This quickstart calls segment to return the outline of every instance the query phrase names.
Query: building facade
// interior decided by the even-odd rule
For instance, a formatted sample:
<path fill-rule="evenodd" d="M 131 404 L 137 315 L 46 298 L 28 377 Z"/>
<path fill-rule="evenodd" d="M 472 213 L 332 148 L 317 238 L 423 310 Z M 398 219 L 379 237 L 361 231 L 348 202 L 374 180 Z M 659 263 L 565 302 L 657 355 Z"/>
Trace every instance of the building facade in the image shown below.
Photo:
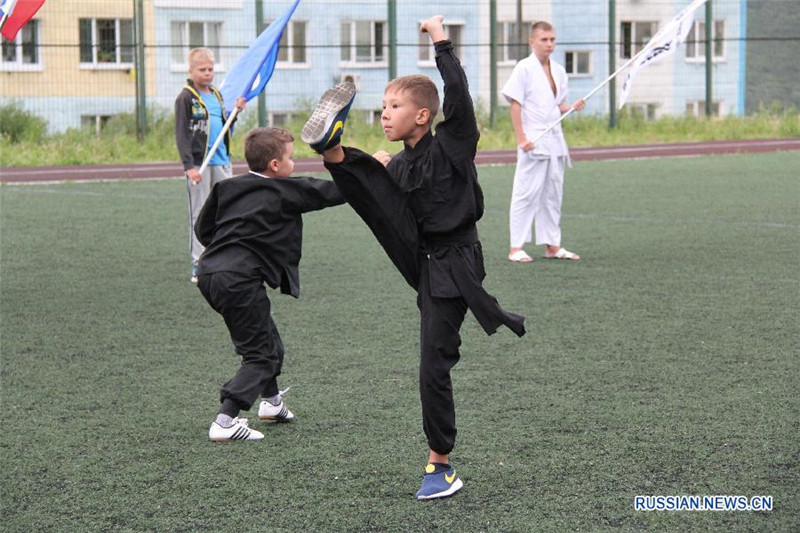
<path fill-rule="evenodd" d="M 4 40 L 0 68 L 0 102 L 14 101 L 47 120 L 53 132 L 82 126 L 100 128 L 108 118 L 120 113 L 134 113 L 136 102 L 133 17 L 135 0 L 61 0 L 48 2 L 13 42 Z M 395 71 L 399 74 L 422 73 L 439 82 L 431 47 L 417 27 L 432 14 L 430 5 L 422 0 L 396 2 L 396 19 L 390 20 L 389 2 L 382 0 L 302 0 L 283 36 L 278 65 L 264 93 L 269 122 L 280 125 L 294 114 L 307 112 L 325 88 L 346 78 L 355 82 L 359 91 L 353 108 L 361 110 L 368 121 L 377 120 L 384 87 L 389 78 L 391 56 L 390 33 L 396 28 Z M 434 12 L 445 14 L 446 28 L 468 75 L 474 99 L 485 110 L 495 101 L 502 108 L 508 104 L 491 91 L 502 87 L 518 59 L 530 53 L 525 41 L 531 21 L 548 20 L 556 27 L 557 48 L 553 59 L 566 66 L 570 79 L 570 101 L 585 95 L 609 76 L 609 1 L 542 0 L 533 2 L 470 0 L 437 2 Z M 256 0 L 140 0 L 144 7 L 146 104 L 169 114 L 187 75 L 186 53 L 194 46 L 208 46 L 217 56 L 217 85 L 257 35 Z M 646 68 L 637 78 L 627 104 L 651 118 L 688 113 L 702 115 L 705 105 L 705 18 L 701 7 L 687 43 L 671 58 Z M 723 115 L 744 113 L 745 46 L 746 0 L 715 0 L 712 25 L 714 112 Z M 622 65 L 688 2 L 684 1 L 620 0 L 616 1 L 616 68 Z M 610 104 L 606 87 L 588 102 L 587 113 L 608 114 Z M 289 5 L 289 1 L 261 1 L 265 24 L 280 15 Z M 624 72 L 614 82 L 621 88 Z M 492 10 L 497 18 L 492 32 Z M 250 104 L 246 113 L 252 113 L 256 105 Z M 497 61 L 493 70 L 492 50 Z"/>

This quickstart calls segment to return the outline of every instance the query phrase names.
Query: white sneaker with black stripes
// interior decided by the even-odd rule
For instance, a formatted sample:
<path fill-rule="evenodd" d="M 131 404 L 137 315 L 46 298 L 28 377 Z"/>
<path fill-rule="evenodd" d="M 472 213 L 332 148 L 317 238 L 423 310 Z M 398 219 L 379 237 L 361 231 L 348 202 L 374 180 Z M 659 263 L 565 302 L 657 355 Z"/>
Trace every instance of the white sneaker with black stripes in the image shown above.
<path fill-rule="evenodd" d="M 286 406 L 282 400 L 276 407 L 266 400 L 262 400 L 259 407 L 258 417 L 262 420 L 272 422 L 289 422 L 294 419 L 294 415 Z"/>
<path fill-rule="evenodd" d="M 256 440 L 260 440 L 264 438 L 264 434 L 258 431 L 249 428 L 247 419 L 237 417 L 233 419 L 233 424 L 229 427 L 222 427 L 214 421 L 209 430 L 209 436 L 212 441 Z"/>

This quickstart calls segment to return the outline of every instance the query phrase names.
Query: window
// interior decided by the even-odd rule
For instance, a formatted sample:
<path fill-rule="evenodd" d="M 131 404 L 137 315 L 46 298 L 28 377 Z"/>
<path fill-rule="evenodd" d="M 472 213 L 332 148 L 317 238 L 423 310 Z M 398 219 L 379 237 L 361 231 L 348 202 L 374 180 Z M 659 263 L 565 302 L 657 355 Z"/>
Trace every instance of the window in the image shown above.
<path fill-rule="evenodd" d="M 13 41 L 2 37 L 2 66 L 15 70 L 22 70 L 29 69 L 33 67 L 40 67 L 39 46 L 39 20 L 31 20 L 29 23 L 22 27 Z"/>
<path fill-rule="evenodd" d="M 367 122 L 370 126 L 379 125 L 381 124 L 381 117 L 384 111 L 381 110 L 373 110 L 367 112 Z"/>
<path fill-rule="evenodd" d="M 448 39 L 450 39 L 453 45 L 455 55 L 461 60 L 463 57 L 461 48 L 463 40 L 463 24 L 444 24 L 444 29 Z M 418 61 L 421 63 L 429 63 L 433 64 L 435 61 L 435 51 L 434 46 L 430 43 L 430 39 L 427 34 L 419 33 L 419 42 Z"/>
<path fill-rule="evenodd" d="M 706 25 L 704 21 L 695 21 L 688 34 L 685 45 L 686 47 L 686 58 L 690 60 L 704 61 L 706 52 Z M 714 20 L 712 28 L 712 34 L 713 50 L 712 48 L 713 59 L 721 60 L 725 58 L 724 20 Z"/>
<path fill-rule="evenodd" d="M 591 62 L 592 56 L 590 51 L 567 51 L 565 58 L 565 66 L 567 74 L 571 76 L 588 76 L 592 74 L 592 64 Z"/>
<path fill-rule="evenodd" d="M 122 65 L 127 66 L 133 63 L 134 53 L 134 46 L 133 23 L 132 19 L 90 19 L 80 18 L 79 25 L 80 61 L 84 64 L 101 65 Z"/>
<path fill-rule="evenodd" d="M 386 61 L 385 53 L 387 46 L 386 22 L 382 21 L 358 20 L 360 21 L 344 21 L 341 25 L 341 61 L 345 63 L 382 63 Z"/>
<path fill-rule="evenodd" d="M 222 22 L 184 21 L 172 21 L 171 27 L 172 64 L 177 68 L 184 69 L 188 61 L 188 51 L 194 48 L 201 47 L 209 48 L 214 54 L 216 61 L 216 69 L 222 63 L 220 55 L 220 41 Z"/>
<path fill-rule="evenodd" d="M 628 112 L 632 115 L 636 116 L 637 115 L 643 117 L 647 120 L 654 120 L 656 117 L 656 112 L 659 105 L 652 103 L 629 103 L 625 105 L 628 107 Z"/>
<path fill-rule="evenodd" d="M 298 21 L 292 20 L 286 27 L 283 33 L 279 44 L 278 63 L 300 64 L 306 62 L 307 40 L 306 35 L 307 21 Z M 266 23 L 267 27 L 273 21 L 267 21 Z"/>
<path fill-rule="evenodd" d="M 620 36 L 622 43 L 620 52 L 623 59 L 627 59 L 631 58 L 637 54 L 657 32 L 657 22 L 645 22 L 639 21 L 633 22 L 627 21 L 621 23 L 621 31 Z"/>
<path fill-rule="evenodd" d="M 687 101 L 685 111 L 686 109 L 686 115 L 697 116 L 705 116 L 705 100 L 700 100 L 696 101 Z M 711 112 L 712 116 L 720 116 L 720 101 L 712 101 L 711 108 Z"/>
<path fill-rule="evenodd" d="M 270 127 L 283 127 L 290 123 L 293 120 L 294 116 L 291 112 L 270 112 L 268 115 L 268 123 Z"/>
<path fill-rule="evenodd" d="M 500 45 L 497 59 L 498 63 L 508 62 L 515 62 L 530 55 L 531 51 L 528 43 L 530 32 L 531 22 L 523 22 L 523 29 L 521 41 L 518 32 L 518 26 L 516 22 L 497 22 L 497 40 Z"/>
<path fill-rule="evenodd" d="M 96 134 L 99 134 L 101 130 L 105 127 L 108 122 L 112 117 L 111 115 L 81 115 L 81 128 L 91 131 Z"/>

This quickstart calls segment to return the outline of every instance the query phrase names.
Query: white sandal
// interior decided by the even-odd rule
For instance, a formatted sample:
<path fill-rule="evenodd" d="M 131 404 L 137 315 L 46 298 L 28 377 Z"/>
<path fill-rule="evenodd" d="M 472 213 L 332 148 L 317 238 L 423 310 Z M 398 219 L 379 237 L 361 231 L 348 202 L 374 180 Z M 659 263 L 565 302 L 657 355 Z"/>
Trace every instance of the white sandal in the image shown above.
<path fill-rule="evenodd" d="M 550 259 L 580 260 L 580 258 L 578 255 L 565 249 L 565 248 L 561 247 L 555 254 L 549 255 L 545 254 L 545 258 Z"/>
<path fill-rule="evenodd" d="M 533 262 L 533 258 L 532 258 L 523 250 L 519 250 L 508 256 L 508 259 L 513 262 L 522 263 L 528 263 Z"/>

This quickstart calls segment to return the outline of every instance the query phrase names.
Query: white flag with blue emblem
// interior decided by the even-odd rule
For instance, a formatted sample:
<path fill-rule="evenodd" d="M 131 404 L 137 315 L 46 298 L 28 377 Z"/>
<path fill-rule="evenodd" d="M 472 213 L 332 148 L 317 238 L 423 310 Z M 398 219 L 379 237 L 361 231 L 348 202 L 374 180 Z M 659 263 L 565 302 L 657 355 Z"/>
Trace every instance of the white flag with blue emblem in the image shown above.
<path fill-rule="evenodd" d="M 680 44 L 684 42 L 694 22 L 694 12 L 708 0 L 695 0 L 684 9 L 650 40 L 641 51 L 637 54 L 638 58 L 631 66 L 623 85 L 619 100 L 619 108 L 623 107 L 629 94 L 634 77 L 640 69 L 665 58 L 674 53 Z"/>

